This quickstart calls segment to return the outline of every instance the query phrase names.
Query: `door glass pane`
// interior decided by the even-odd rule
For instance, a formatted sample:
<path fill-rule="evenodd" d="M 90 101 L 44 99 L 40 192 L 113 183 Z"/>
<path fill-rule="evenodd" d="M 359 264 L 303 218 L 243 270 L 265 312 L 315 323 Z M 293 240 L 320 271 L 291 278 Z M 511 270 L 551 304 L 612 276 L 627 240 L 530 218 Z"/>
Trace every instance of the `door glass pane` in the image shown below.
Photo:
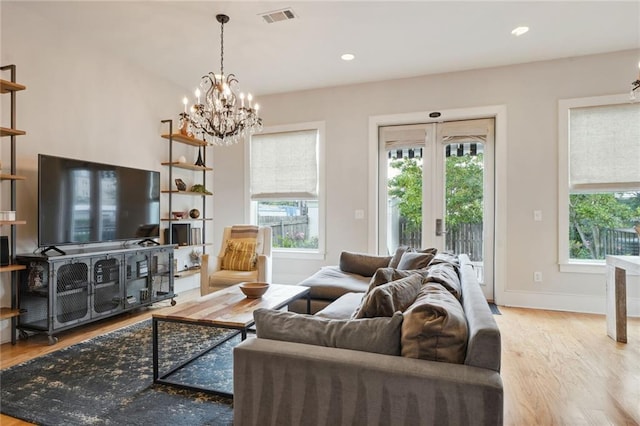
<path fill-rule="evenodd" d="M 458 141 L 454 143 L 445 145 L 445 221 L 446 239 L 445 248 L 449 251 L 468 254 L 473 263 L 480 282 L 483 282 L 483 208 L 484 196 L 483 192 L 484 184 L 484 144 L 475 141 Z"/>
<path fill-rule="evenodd" d="M 394 253 L 397 247 L 403 245 L 417 248 L 421 247 L 422 231 L 422 214 L 423 148 L 409 147 L 397 147 L 397 149 L 387 151 L 387 239 L 387 245 L 388 253 Z"/>

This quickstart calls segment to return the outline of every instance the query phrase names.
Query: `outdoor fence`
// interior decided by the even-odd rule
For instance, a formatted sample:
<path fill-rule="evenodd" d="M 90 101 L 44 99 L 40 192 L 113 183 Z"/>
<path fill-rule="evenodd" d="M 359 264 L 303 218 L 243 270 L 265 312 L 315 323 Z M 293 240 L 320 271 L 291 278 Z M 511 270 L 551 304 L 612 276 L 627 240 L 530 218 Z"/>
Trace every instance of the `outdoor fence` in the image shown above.
<path fill-rule="evenodd" d="M 309 234 L 308 225 L 309 221 L 308 216 L 260 216 L 260 226 L 268 226 L 272 228 L 272 236 L 273 244 L 276 248 L 279 242 L 283 240 L 286 236 L 292 239 L 297 239 L 296 236 L 302 235 L 303 239 L 308 238 Z"/>
<path fill-rule="evenodd" d="M 455 253 L 463 253 L 468 254 L 471 261 L 483 261 L 483 223 L 477 224 L 460 224 L 454 229 L 447 229 L 446 236 L 446 249 Z M 399 245 L 405 245 L 411 247 L 421 247 L 421 231 L 409 231 L 406 222 L 401 219 L 400 224 L 400 232 Z"/>

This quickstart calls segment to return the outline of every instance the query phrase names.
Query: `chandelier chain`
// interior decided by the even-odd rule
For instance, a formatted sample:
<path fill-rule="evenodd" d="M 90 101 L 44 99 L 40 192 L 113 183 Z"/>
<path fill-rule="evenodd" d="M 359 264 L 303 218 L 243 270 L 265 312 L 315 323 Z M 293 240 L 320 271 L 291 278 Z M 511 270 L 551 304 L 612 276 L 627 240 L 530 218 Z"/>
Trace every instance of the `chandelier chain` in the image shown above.
<path fill-rule="evenodd" d="M 224 22 L 221 22 L 221 28 L 220 37 L 221 43 L 220 41 L 221 49 L 221 62 L 220 60 L 221 66 L 221 76 L 224 76 Z"/>

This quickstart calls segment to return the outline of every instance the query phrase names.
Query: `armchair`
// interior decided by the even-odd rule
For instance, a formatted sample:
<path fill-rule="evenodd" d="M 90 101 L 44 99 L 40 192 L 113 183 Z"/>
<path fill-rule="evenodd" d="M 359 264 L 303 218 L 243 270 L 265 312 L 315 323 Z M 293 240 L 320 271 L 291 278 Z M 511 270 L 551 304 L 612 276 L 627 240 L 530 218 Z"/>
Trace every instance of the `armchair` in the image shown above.
<path fill-rule="evenodd" d="M 219 254 L 215 258 L 207 254 L 203 254 L 201 262 L 201 295 L 205 295 L 214 291 L 218 288 L 242 282 L 271 282 L 272 276 L 272 261 L 271 257 L 272 245 L 272 231 L 270 227 L 259 227 L 256 239 L 256 250 L 257 256 L 256 269 L 251 271 L 241 271 L 222 269 L 223 259 L 227 246 L 227 241 L 230 239 L 232 227 L 225 227 L 224 230 Z"/>

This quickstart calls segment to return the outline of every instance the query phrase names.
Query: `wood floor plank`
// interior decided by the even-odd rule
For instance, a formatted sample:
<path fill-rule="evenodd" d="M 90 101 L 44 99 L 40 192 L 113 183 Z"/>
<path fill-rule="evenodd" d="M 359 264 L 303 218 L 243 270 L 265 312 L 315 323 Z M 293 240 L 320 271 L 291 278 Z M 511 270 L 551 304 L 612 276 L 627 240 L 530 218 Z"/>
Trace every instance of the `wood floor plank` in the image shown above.
<path fill-rule="evenodd" d="M 607 336 L 605 316 L 506 307 L 500 306 L 502 314 L 494 316 L 500 328 L 502 337 L 502 375 L 505 392 L 505 425 L 640 425 L 640 318 L 629 318 L 627 328 L 628 344 L 616 342 Z M 34 336 L 13 346 L 9 343 L 0 346 L 0 368 L 4 368 L 140 321 L 169 306 L 168 300 L 151 307 L 61 333 L 58 344 L 49 347 L 46 336 Z M 25 425 L 29 423 L 5 416 L 0 416 L 0 425 L 5 426 Z M 200 296 L 197 289 L 179 295 L 178 303 Z"/>

